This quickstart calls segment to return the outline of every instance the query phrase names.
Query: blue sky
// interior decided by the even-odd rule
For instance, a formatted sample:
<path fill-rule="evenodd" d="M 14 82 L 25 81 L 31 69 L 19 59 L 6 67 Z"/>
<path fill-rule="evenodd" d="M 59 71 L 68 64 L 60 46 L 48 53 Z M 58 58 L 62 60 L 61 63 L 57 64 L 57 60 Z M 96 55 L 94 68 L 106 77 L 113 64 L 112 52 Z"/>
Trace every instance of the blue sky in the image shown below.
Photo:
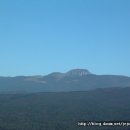
<path fill-rule="evenodd" d="M 89 69 L 92 73 L 101 74 L 117 74 L 126 75 L 130 76 L 130 9 L 130 0 L 1 0 L 0 3 L 0 75 L 3 76 L 30 75 L 42 75 L 50 73 L 56 71 L 65 72 L 71 69 L 78 68 L 84 68 Z"/>

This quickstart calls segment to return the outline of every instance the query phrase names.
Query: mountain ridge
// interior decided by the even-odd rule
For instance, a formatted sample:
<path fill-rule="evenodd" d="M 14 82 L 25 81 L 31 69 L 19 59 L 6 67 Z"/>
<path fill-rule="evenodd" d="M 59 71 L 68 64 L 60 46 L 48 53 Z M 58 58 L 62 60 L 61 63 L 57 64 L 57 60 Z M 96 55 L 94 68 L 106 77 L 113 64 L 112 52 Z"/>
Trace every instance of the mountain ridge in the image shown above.
<path fill-rule="evenodd" d="M 86 69 L 73 69 L 69 71 L 68 71 L 65 73 L 55 72 L 47 75 L 41 76 L 25 76 L 7 77 L 0 77 L 0 93 L 4 93 L 3 92 L 7 93 L 12 92 L 16 93 L 23 92 L 51 92 L 78 91 L 83 91 L 90 90 L 98 88 L 121 87 L 129 87 L 130 85 L 130 77 L 126 76 L 116 75 L 99 75 L 93 74 L 89 71 Z"/>

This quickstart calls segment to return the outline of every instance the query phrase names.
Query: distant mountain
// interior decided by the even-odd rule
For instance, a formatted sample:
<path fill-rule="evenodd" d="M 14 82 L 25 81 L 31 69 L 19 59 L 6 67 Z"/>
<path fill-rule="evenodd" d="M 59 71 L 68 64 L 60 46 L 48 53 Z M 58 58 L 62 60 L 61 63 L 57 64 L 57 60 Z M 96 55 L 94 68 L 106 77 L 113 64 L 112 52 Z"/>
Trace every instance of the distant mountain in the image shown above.
<path fill-rule="evenodd" d="M 82 91 L 91 90 L 97 88 L 117 87 L 130 87 L 130 77 L 117 75 L 99 75 L 93 74 L 89 71 L 84 69 L 74 69 L 64 73 L 56 72 L 43 76 L 26 76 L 8 77 L 0 77 L 0 93 L 12 93 L 39 92 L 55 92 L 74 91 Z"/>
<path fill-rule="evenodd" d="M 48 75 L 49 76 L 57 78 L 70 77 L 78 77 L 87 75 L 91 74 L 88 70 L 84 69 L 74 69 L 72 70 L 71 70 L 65 73 L 55 72 Z"/>
<path fill-rule="evenodd" d="M 66 75 L 71 76 L 85 76 L 91 74 L 88 70 L 84 69 L 75 69 L 68 71 L 66 74 Z"/>

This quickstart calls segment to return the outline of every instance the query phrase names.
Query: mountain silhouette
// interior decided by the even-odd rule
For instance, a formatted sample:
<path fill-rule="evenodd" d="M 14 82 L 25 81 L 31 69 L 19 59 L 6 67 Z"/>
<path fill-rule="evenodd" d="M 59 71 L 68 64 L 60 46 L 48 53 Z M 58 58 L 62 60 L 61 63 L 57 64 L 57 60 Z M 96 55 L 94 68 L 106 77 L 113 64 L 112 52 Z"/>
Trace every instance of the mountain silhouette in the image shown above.
<path fill-rule="evenodd" d="M 99 75 L 93 74 L 89 71 L 85 69 L 74 69 L 65 73 L 55 72 L 52 73 L 47 75 L 41 76 L 25 76 L 7 77 L 0 77 L 0 93 L 15 93 L 34 92 L 55 92 L 74 91 L 83 91 L 90 90 L 98 88 L 120 87 L 130 87 L 130 77 L 126 76 L 116 75 Z"/>

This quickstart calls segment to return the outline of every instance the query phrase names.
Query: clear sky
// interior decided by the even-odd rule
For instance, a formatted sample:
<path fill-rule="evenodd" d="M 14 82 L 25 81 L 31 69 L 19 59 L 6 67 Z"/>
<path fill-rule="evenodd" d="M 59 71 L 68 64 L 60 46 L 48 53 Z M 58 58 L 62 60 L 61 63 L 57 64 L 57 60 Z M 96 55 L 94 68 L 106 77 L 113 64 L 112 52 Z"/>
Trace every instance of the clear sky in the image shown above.
<path fill-rule="evenodd" d="M 117 74 L 126 75 L 130 76 L 130 0 L 0 0 L 0 75 L 3 76 L 30 75 L 42 75 L 50 73 L 56 71 L 65 72 L 71 69 L 78 68 L 82 68 L 90 70 L 92 73 L 101 74 Z"/>

